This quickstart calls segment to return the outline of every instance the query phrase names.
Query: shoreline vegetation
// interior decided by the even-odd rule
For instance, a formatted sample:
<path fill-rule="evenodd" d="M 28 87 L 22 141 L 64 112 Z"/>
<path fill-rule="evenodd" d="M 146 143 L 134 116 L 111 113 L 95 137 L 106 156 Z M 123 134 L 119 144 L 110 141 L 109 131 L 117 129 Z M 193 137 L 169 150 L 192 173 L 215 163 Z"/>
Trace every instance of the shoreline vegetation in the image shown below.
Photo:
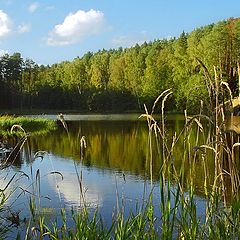
<path fill-rule="evenodd" d="M 20 116 L 15 117 L 15 116 L 6 115 L 2 115 L 1 117 L 0 115 L 0 136 L 22 136 L 27 134 L 34 135 L 43 135 L 47 133 L 56 129 L 56 121 L 47 119 L 39 118 L 35 118 Z"/>
<path fill-rule="evenodd" d="M 89 53 L 70 62 L 65 62 L 51 66 L 39 66 L 28 60 L 25 64 L 24 70 L 7 75 L 1 80 L 0 97 L 7 107 L 45 107 L 50 103 L 53 108 L 69 106 L 92 111 L 102 111 L 116 107 L 118 110 L 142 108 L 146 111 L 140 116 L 146 119 L 148 130 L 148 164 L 150 183 L 153 183 L 153 157 L 162 162 L 159 177 L 159 200 L 157 206 L 153 204 L 153 194 L 151 193 L 136 208 L 136 212 L 125 216 L 124 207 L 124 200 L 116 189 L 117 206 L 112 218 L 111 226 L 107 227 L 97 210 L 92 216 L 85 202 L 85 193 L 83 187 L 83 178 L 81 168 L 76 174 L 81 195 L 82 207 L 77 213 L 73 209 L 71 217 L 61 210 L 61 218 L 50 223 L 46 221 L 46 216 L 41 208 L 40 173 L 39 168 L 35 173 L 32 168 L 28 177 L 32 182 L 31 188 L 23 193 L 29 195 L 29 218 L 22 220 L 17 213 L 12 213 L 11 218 L 0 218 L 0 238 L 4 238 L 11 230 L 11 224 L 23 227 L 25 239 L 137 239 L 240 239 L 240 189 L 239 136 L 233 131 L 225 131 L 225 116 L 224 101 L 231 101 L 238 93 L 238 78 L 240 78 L 239 51 L 240 38 L 239 34 L 240 19 L 229 19 L 197 29 L 189 34 L 183 32 L 178 39 L 158 40 L 128 49 L 102 50 L 95 54 Z M 165 112 L 170 109 L 184 109 L 185 123 L 181 131 L 168 137 Z M 203 184 L 205 201 L 205 211 L 199 214 L 195 197 L 194 180 L 197 173 L 196 161 L 201 161 L 205 176 Z M 0 215 L 6 212 L 5 204 L 11 196 L 7 191 L 9 186 L 17 183 L 14 175 L 0 192 Z M 22 61 L 20 54 L 10 56 L 4 55 L 0 60 L 18 62 L 21 67 Z M 181 135 L 184 139 L 182 151 L 175 153 L 175 147 Z M 173 160 L 177 157 L 182 160 L 180 170 L 176 171 Z M 80 156 L 84 162 L 84 138 L 82 137 Z M 209 171 L 207 164 L 211 159 L 214 163 L 214 172 Z M 34 158 L 44 158 L 44 153 L 35 153 Z M 192 131 L 196 131 L 194 142 L 190 140 Z M 190 175 L 188 182 L 184 177 L 186 170 Z M 62 117 L 63 127 L 68 131 L 67 124 Z M 207 125 L 207 135 L 204 131 L 204 121 Z M 209 182 L 209 176 L 214 176 L 214 182 Z M 159 114 L 160 120 L 154 118 L 155 113 Z M 15 239 L 20 239 L 21 229 Z M 200 134 L 205 143 L 200 143 Z M 65 177 L 59 172 L 52 172 L 58 175 Z M 72 221 L 71 225 L 67 220 L 68 216 Z M 163 92 L 154 100 L 158 92 Z M 230 114 L 233 114 L 233 109 L 229 108 Z M 193 111 L 196 115 L 189 116 Z M 25 140 L 30 136 L 24 135 Z M 187 170 L 186 163 L 190 166 Z M 156 147 L 157 151 L 152 150 Z"/>

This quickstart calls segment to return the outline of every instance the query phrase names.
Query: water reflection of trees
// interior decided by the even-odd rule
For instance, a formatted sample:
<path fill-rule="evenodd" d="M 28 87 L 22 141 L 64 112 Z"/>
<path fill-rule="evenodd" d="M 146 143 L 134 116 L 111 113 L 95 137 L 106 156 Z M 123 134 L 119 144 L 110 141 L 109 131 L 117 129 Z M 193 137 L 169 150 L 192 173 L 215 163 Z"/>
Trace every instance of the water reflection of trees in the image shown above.
<path fill-rule="evenodd" d="M 53 134 L 46 137 L 41 137 L 33 138 L 31 141 L 32 148 L 36 150 L 45 150 L 57 155 L 72 158 L 77 161 L 80 160 L 80 140 L 82 135 L 86 136 L 87 147 L 85 153 L 84 164 L 88 166 L 95 166 L 101 168 L 110 168 L 128 171 L 134 174 L 138 174 L 145 175 L 146 150 L 147 146 L 147 130 L 143 124 L 144 123 L 108 122 L 81 122 L 77 123 L 69 122 L 69 135 L 64 130 L 60 129 Z"/>
<path fill-rule="evenodd" d="M 86 137 L 87 146 L 83 162 L 85 166 L 92 166 L 103 169 L 111 169 L 125 171 L 123 172 L 138 175 L 144 178 L 149 178 L 150 172 L 149 148 L 148 141 L 149 139 L 148 130 L 145 122 L 113 122 L 103 121 L 89 122 L 69 122 L 69 133 L 60 128 L 53 134 L 43 137 L 36 137 L 31 140 L 31 147 L 34 151 L 43 150 L 47 151 L 53 154 L 67 158 L 71 158 L 76 161 L 80 161 L 80 140 L 83 135 Z M 196 190 L 199 194 L 204 191 L 204 182 L 206 179 L 206 165 L 207 167 L 207 186 L 211 187 L 214 177 L 214 162 L 212 157 L 213 153 L 210 151 L 196 151 L 195 145 L 196 139 L 196 131 L 191 131 L 188 140 L 189 147 L 188 156 L 184 156 L 184 148 L 186 144 L 186 140 L 183 135 L 179 140 L 175 148 L 172 161 L 177 172 L 184 166 L 184 173 L 185 184 L 191 178 L 195 186 Z M 156 142 L 153 135 L 153 179 L 158 182 L 160 169 L 162 165 L 162 156 L 157 150 Z M 183 126 L 183 121 L 169 121 L 166 134 L 171 138 L 175 131 L 179 134 Z M 198 137 L 198 143 L 203 144 L 205 140 L 205 136 L 202 132 Z M 207 155 L 203 161 L 202 154 Z M 169 140 L 169 145 L 172 143 Z M 162 142 L 157 143 L 161 145 Z"/>

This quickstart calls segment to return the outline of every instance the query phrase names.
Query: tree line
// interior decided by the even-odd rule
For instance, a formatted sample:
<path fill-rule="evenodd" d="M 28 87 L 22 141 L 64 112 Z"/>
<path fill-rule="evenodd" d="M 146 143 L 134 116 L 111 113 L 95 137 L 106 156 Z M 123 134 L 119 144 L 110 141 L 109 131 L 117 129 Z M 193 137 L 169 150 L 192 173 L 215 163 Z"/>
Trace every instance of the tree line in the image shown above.
<path fill-rule="evenodd" d="M 96 53 L 88 52 L 81 57 L 77 57 L 71 61 L 66 61 L 49 66 L 39 65 L 30 59 L 23 59 L 20 53 L 6 54 L 0 57 L 0 109 L 32 109 L 36 108 L 47 109 L 68 109 L 80 111 L 111 112 L 142 111 L 143 104 L 151 105 L 157 96 L 167 88 L 172 88 L 173 92 L 172 100 L 166 103 L 167 109 L 181 111 L 186 108 L 191 112 L 198 111 L 201 99 L 207 108 L 210 100 L 206 85 L 206 78 L 201 63 L 203 63 L 209 71 L 210 75 L 214 76 L 213 66 L 217 67 L 222 79 L 228 83 L 234 95 L 238 95 L 238 77 L 237 68 L 240 58 L 240 18 L 232 18 L 198 28 L 189 33 L 182 32 L 178 38 L 157 40 L 128 48 L 122 48 L 106 50 L 100 50 Z"/>

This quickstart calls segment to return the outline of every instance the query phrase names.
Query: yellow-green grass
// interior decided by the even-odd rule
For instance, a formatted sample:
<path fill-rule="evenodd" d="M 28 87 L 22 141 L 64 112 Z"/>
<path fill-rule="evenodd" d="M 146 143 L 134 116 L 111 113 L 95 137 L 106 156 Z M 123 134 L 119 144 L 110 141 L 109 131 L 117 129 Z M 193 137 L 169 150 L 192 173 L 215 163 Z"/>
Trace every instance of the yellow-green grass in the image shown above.
<path fill-rule="evenodd" d="M 56 129 L 56 121 L 48 119 L 38 118 L 34 118 L 21 116 L 17 117 L 8 115 L 3 115 L 5 116 L 0 116 L 0 135 L 6 136 L 11 135 L 15 135 L 20 136 L 26 134 L 36 135 L 40 135 L 48 133 L 48 132 Z"/>

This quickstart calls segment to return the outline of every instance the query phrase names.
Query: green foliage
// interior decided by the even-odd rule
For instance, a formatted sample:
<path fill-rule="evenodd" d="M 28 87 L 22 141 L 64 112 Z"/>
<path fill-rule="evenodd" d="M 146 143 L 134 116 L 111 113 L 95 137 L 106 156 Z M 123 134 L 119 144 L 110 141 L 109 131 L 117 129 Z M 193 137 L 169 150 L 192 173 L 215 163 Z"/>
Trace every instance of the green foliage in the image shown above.
<path fill-rule="evenodd" d="M 198 28 L 189 33 L 182 32 L 178 38 L 158 40 L 129 48 L 113 50 L 102 50 L 95 53 L 88 52 L 82 57 L 78 57 L 71 61 L 66 61 L 50 66 L 39 66 L 30 59 L 23 60 L 19 52 L 12 55 L 5 54 L 0 59 L 0 108 L 38 108 L 69 109 L 81 111 L 96 111 L 100 112 L 109 111 L 118 112 L 143 109 L 143 103 L 152 104 L 155 98 L 166 88 L 172 88 L 174 93 L 173 101 L 166 107 L 177 110 L 183 110 L 187 108 L 190 112 L 197 112 L 198 99 L 204 100 L 205 104 L 209 101 L 206 86 L 204 72 L 200 65 L 198 59 L 208 68 L 212 77 L 214 76 L 213 66 L 220 70 L 222 79 L 228 83 L 235 97 L 238 93 L 238 79 L 237 66 L 240 54 L 239 46 L 240 42 L 240 18 L 231 18 L 230 19 Z M 117 94 L 119 106 L 108 102 L 114 102 L 113 97 Z"/>

